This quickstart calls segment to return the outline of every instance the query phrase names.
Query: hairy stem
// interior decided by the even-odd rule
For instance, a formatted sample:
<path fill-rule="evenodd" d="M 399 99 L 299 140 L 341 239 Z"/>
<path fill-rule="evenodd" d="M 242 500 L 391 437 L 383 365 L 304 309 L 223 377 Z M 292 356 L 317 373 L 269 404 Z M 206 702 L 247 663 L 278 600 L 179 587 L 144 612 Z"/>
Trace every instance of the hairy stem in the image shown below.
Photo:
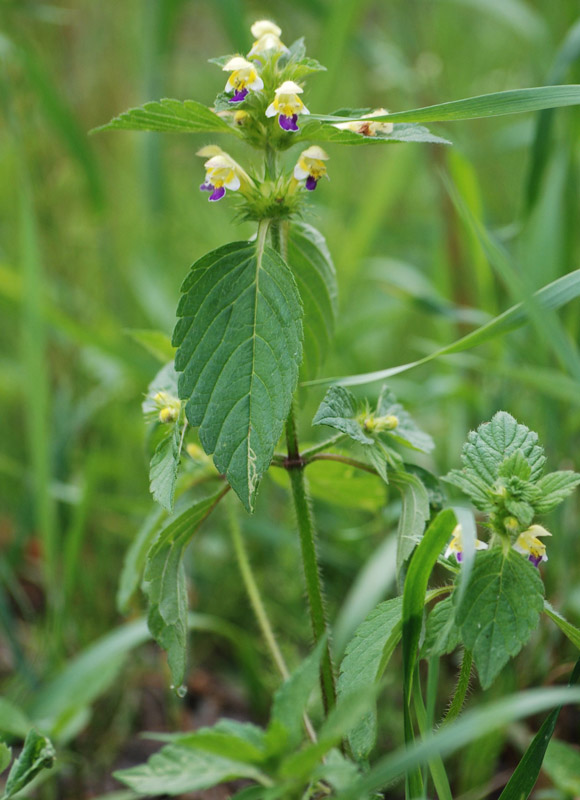
<path fill-rule="evenodd" d="M 463 707 L 470 682 L 472 663 L 472 655 L 470 651 L 464 650 L 462 662 L 454 694 L 448 710 L 440 725 L 445 725 L 451 722 L 458 717 Z"/>
<path fill-rule="evenodd" d="M 288 470 L 300 539 L 301 551 L 313 634 L 316 642 L 326 636 L 325 649 L 321 664 L 321 686 L 324 705 L 327 713 L 336 704 L 336 694 L 334 674 L 332 664 L 321 577 L 316 550 L 316 535 L 304 473 L 304 464 L 300 458 L 294 413 L 292 408 L 286 424 L 286 434 L 288 450 L 288 462 L 293 465 Z"/>

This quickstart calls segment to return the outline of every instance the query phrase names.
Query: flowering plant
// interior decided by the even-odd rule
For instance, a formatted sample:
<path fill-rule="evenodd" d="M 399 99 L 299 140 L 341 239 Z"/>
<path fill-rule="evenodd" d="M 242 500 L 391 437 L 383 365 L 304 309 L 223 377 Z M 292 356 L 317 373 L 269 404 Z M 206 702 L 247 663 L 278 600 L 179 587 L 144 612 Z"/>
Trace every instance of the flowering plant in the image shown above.
<path fill-rule="evenodd" d="M 449 508 L 440 481 L 425 469 L 407 461 L 411 452 L 429 453 L 435 446 L 385 385 L 374 408 L 360 401 L 345 386 L 376 381 L 423 362 L 344 379 L 317 379 L 335 323 L 337 287 L 334 265 L 322 234 L 304 221 L 307 199 L 332 172 L 324 145 L 450 144 L 419 124 L 548 108 L 580 102 L 578 87 L 558 86 L 498 93 L 405 112 L 389 113 L 384 109 L 343 109 L 331 114 L 317 114 L 305 105 L 305 80 L 325 68 L 307 55 L 302 38 L 287 47 L 277 24 L 261 19 L 251 29 L 255 40 L 249 51 L 212 59 L 229 77 L 211 109 L 195 101 L 159 100 L 124 113 L 104 128 L 228 135 L 262 153 L 261 164 L 243 166 L 215 143 L 200 148 L 206 175 L 200 187 L 211 203 L 234 197 L 242 218 L 257 222 L 255 239 L 224 244 L 196 261 L 184 281 L 172 342 L 176 357 L 154 378 L 142 407 L 151 426 L 150 492 L 165 512 L 136 544 L 130 558 L 143 566 L 143 588 L 149 603 L 149 629 L 168 655 L 173 682 L 180 694 L 186 670 L 188 614 L 183 552 L 197 530 L 232 489 L 247 513 L 254 511 L 261 480 L 271 466 L 285 472 L 295 508 L 315 649 L 291 676 L 269 624 L 236 521 L 232 522 L 232 539 L 251 602 L 283 682 L 274 699 L 270 721 L 265 728 L 224 719 L 211 729 L 176 735 L 147 764 L 118 773 L 118 778 L 139 793 L 176 795 L 240 777 L 255 784 L 235 795 L 241 800 L 312 797 L 369 798 L 394 779 L 405 776 L 407 798 L 425 796 L 425 763 L 439 797 L 452 797 L 441 758 L 465 742 L 518 716 L 580 697 L 574 688 L 531 697 L 524 709 L 513 699 L 435 735 L 428 732 L 417 661 L 462 649 L 461 674 L 447 721 L 460 712 L 474 664 L 483 688 L 489 687 L 504 665 L 528 642 L 544 610 L 577 645 L 580 633 L 546 604 L 539 566 L 548 559 L 542 537 L 551 535 L 533 519 L 553 509 L 580 481 L 571 470 L 542 475 L 545 459 L 536 435 L 503 411 L 470 435 L 463 451 L 464 469 L 452 471 L 444 480 L 468 495 L 488 532 L 489 542 L 477 539 L 475 517 L 464 508 Z M 378 606 L 357 629 L 337 672 L 334 663 L 305 470 L 316 461 L 333 461 L 373 475 L 400 493 L 402 505 L 397 534 L 396 571 L 402 594 Z M 402 639 L 405 747 L 369 768 L 368 760 L 377 741 L 376 704 L 381 678 L 392 653 Z M 293 400 L 299 384 L 332 383 L 312 422 L 336 430 L 335 436 L 304 450 L 299 444 Z M 454 346 L 456 351 L 523 321 L 516 308 Z M 217 482 L 217 490 L 201 499 L 189 497 L 188 490 L 200 476 Z M 318 681 L 322 703 L 317 726 L 310 720 L 309 697 Z M 428 591 L 428 579 L 437 564 L 449 577 L 444 585 Z M 422 642 L 425 606 L 440 598 L 428 617 Z M 557 305 L 556 289 L 536 298 Z M 287 452 L 275 452 L 284 434 Z M 424 741 L 413 745 L 418 728 Z"/>

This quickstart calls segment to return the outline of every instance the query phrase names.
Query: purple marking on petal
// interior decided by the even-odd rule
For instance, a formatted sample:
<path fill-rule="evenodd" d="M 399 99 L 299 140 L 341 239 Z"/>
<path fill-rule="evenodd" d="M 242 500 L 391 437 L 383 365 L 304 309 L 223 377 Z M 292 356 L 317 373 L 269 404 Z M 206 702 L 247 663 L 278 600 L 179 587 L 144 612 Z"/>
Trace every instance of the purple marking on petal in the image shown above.
<path fill-rule="evenodd" d="M 215 187 L 210 183 L 206 182 L 204 182 L 204 183 L 199 186 L 201 187 L 199 187 L 201 191 L 213 191 Z"/>
<path fill-rule="evenodd" d="M 218 188 L 210 195 L 209 200 L 210 202 L 214 202 L 219 200 L 223 198 L 226 194 L 226 190 L 224 186 Z"/>
<path fill-rule="evenodd" d="M 542 561 L 542 556 L 538 556 L 536 557 L 530 554 L 528 558 L 529 561 L 536 567 L 538 567 L 540 562 Z"/>
<path fill-rule="evenodd" d="M 463 555 L 462 552 L 456 552 L 456 559 L 458 563 L 461 563 L 463 559 Z"/>
<path fill-rule="evenodd" d="M 317 184 L 317 180 L 311 175 L 310 174 L 306 180 L 305 186 L 307 190 L 312 191 L 316 189 Z"/>
<path fill-rule="evenodd" d="M 278 120 L 281 128 L 286 131 L 298 131 L 299 129 L 297 123 L 297 113 L 290 117 L 280 114 Z"/>
<path fill-rule="evenodd" d="M 249 93 L 249 91 L 246 87 L 241 90 L 236 92 L 229 100 L 230 103 L 237 103 L 243 101 Z"/>

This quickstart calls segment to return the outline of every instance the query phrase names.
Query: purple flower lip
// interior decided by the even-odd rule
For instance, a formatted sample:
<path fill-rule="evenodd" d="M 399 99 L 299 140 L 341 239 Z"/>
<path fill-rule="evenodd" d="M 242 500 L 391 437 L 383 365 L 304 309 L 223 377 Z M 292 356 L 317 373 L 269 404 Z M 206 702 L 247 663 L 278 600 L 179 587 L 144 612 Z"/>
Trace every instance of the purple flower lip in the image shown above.
<path fill-rule="evenodd" d="M 542 556 L 537 556 L 529 555 L 528 560 L 536 567 L 538 567 L 540 562 L 542 561 Z"/>
<path fill-rule="evenodd" d="M 230 103 L 237 103 L 242 101 L 245 99 L 249 92 L 248 88 L 244 88 L 234 93 L 234 94 L 229 100 Z"/>
<path fill-rule="evenodd" d="M 305 187 L 308 191 L 312 191 L 316 189 L 317 184 L 317 180 L 311 175 L 310 174 L 306 180 Z"/>
<path fill-rule="evenodd" d="M 462 552 L 456 552 L 456 559 L 458 563 L 461 563 L 463 559 L 463 555 Z"/>
<path fill-rule="evenodd" d="M 210 195 L 209 200 L 211 202 L 215 202 L 221 199 L 225 196 L 226 190 L 224 186 L 218 188 Z"/>
<path fill-rule="evenodd" d="M 280 113 L 278 120 L 281 128 L 286 131 L 298 131 L 299 129 L 297 122 L 297 114 L 293 114 L 291 118 Z"/>
<path fill-rule="evenodd" d="M 199 186 L 201 187 L 199 187 L 201 191 L 209 191 L 213 192 L 215 188 L 211 183 L 204 182 L 204 183 Z"/>

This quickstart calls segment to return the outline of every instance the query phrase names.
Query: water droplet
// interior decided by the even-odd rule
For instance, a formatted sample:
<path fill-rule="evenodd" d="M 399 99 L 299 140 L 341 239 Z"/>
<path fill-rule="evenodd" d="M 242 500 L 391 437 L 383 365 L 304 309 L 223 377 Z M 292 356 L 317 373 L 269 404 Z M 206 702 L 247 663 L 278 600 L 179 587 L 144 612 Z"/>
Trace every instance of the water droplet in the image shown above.
<path fill-rule="evenodd" d="M 185 685 L 181 685 L 176 689 L 176 693 L 178 697 L 182 698 L 186 696 L 187 692 L 187 688 Z"/>

